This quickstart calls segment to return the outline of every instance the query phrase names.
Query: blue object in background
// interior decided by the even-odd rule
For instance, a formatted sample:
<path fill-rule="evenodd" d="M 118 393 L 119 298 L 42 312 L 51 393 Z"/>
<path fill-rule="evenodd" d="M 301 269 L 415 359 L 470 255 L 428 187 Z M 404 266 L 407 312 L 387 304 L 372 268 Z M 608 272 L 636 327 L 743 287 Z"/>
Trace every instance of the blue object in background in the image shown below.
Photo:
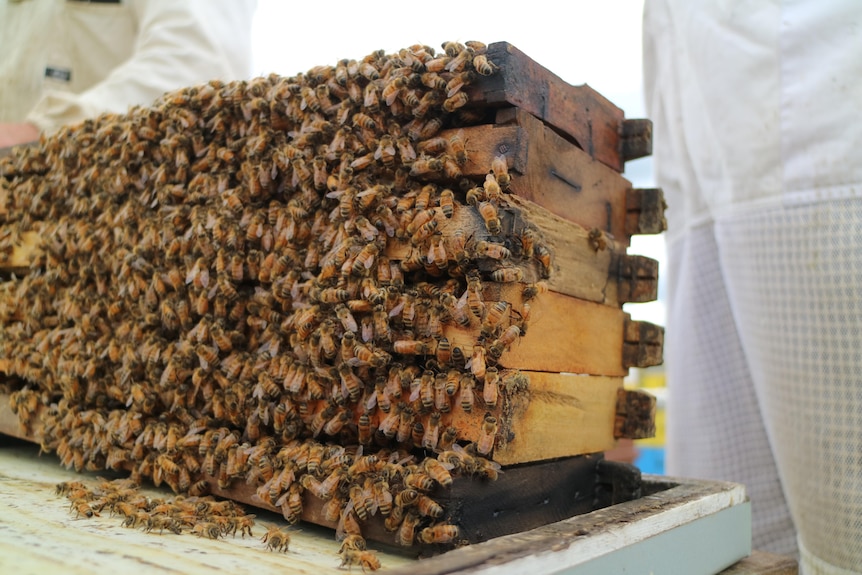
<path fill-rule="evenodd" d="M 641 446 L 637 446 L 638 455 L 634 463 L 641 471 L 641 473 L 663 475 L 665 471 L 665 451 L 664 447 Z"/>

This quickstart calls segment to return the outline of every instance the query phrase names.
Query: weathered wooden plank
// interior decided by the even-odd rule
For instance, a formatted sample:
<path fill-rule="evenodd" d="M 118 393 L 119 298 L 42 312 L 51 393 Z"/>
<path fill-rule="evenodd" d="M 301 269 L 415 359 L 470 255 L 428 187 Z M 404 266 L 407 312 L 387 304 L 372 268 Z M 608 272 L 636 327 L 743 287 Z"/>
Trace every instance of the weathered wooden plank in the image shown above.
<path fill-rule="evenodd" d="M 656 300 L 658 296 L 658 261 L 644 256 L 615 253 L 617 282 L 611 284 L 617 288 L 616 299 L 620 303 L 625 302 L 642 303 Z M 613 263 L 611 269 L 615 269 Z"/>
<path fill-rule="evenodd" d="M 620 309 L 574 298 L 553 292 L 548 292 L 530 302 L 530 319 L 527 332 L 504 351 L 498 362 L 501 367 L 543 372 L 614 376 L 625 376 L 628 372 L 623 362 L 622 350 L 624 313 Z M 524 314 L 522 285 L 518 284 L 487 284 L 484 294 L 485 302 L 504 301 L 511 303 L 513 313 Z M 461 347 L 468 358 L 471 354 L 481 325 L 477 322 L 467 328 L 456 325 L 446 325 L 444 334 L 453 346 Z"/>
<path fill-rule="evenodd" d="M 569 135 L 582 149 L 602 163 L 617 171 L 622 172 L 624 160 L 621 154 L 621 134 L 624 112 L 587 85 L 572 86 L 507 42 L 498 42 L 488 45 L 487 58 L 501 68 L 496 74 L 484 77 L 469 87 L 471 105 L 500 106 L 517 106 L 546 122 L 558 130 Z"/>
<path fill-rule="evenodd" d="M 146 573 L 163 573 L 174 569 L 191 574 L 229 570 L 236 573 L 339 573 L 338 543 L 330 530 L 302 523 L 292 530 L 290 550 L 285 554 L 265 552 L 259 538 L 268 527 L 283 524 L 279 517 L 262 510 L 248 510 L 257 514 L 253 538 L 240 537 L 212 540 L 186 535 L 160 535 L 121 527 L 119 518 L 106 515 L 89 519 L 77 519 L 68 509 L 68 501 L 55 494 L 55 485 L 64 481 L 97 481 L 97 473 L 79 474 L 62 468 L 52 456 L 37 456 L 35 448 L 6 443 L 0 443 L 0 473 L 4 489 L 0 490 L 4 511 L 0 518 L 0 529 L 4 534 L 0 548 L 0 571 L 31 574 L 59 570 L 73 574 L 107 571 Z M 380 559 L 383 572 L 407 575 L 440 575 L 453 573 L 545 572 L 573 569 L 597 557 L 621 551 L 635 544 L 743 504 L 746 500 L 745 487 L 721 482 L 646 476 L 642 479 L 645 497 L 573 517 L 549 525 L 449 551 L 441 555 L 416 559 L 400 554 L 395 548 L 368 542 Z M 728 573 L 794 573 L 790 570 L 732 570 Z M 144 488 L 145 496 L 169 497 L 169 490 Z M 752 561 L 743 560 L 737 567 L 750 566 Z M 749 559 L 762 555 L 754 551 Z"/>
<path fill-rule="evenodd" d="M 612 235 L 619 244 L 625 246 L 629 244 L 626 222 L 627 214 L 626 195 L 632 184 L 614 170 L 598 161 L 571 143 L 523 109 L 509 108 L 498 112 L 496 124 L 471 127 L 463 130 L 470 156 L 462 171 L 466 176 L 483 177 L 495 156 L 506 155 L 512 179 L 510 189 L 511 193 L 532 201 L 563 218 L 589 229 L 596 228 Z M 448 137 L 458 131 L 444 132 Z"/>
<path fill-rule="evenodd" d="M 627 189 L 626 200 L 626 216 L 625 231 L 626 235 L 647 234 L 658 234 L 668 229 L 664 213 L 667 208 L 661 188 Z"/>
<path fill-rule="evenodd" d="M 531 372 L 526 374 L 530 381 L 530 389 L 521 394 L 515 394 L 511 399 L 511 425 L 501 427 L 493 459 L 505 465 L 529 461 L 538 461 L 584 453 L 590 453 L 611 449 L 615 443 L 613 430 L 608 434 L 609 420 L 615 420 L 615 415 L 608 409 L 610 404 L 616 402 L 616 395 L 622 384 L 621 378 Z"/>
<path fill-rule="evenodd" d="M 619 408 L 618 391 L 622 389 L 623 378 L 519 371 L 515 372 L 503 371 L 496 405 L 484 404 L 480 388 L 476 390 L 471 412 L 464 409 L 462 391 L 451 398 L 451 407 L 440 415 L 440 430 L 452 425 L 457 429 L 460 441 L 477 442 L 482 434 L 482 425 L 486 415 L 493 415 L 498 421 L 495 447 L 491 455 L 494 461 L 505 466 L 603 451 L 613 448 L 616 439 L 626 435 L 618 435 L 615 425 Z M 0 394 L 0 433 L 34 441 L 40 441 L 41 425 L 38 417 L 30 418 L 30 432 L 19 427 L 19 419 L 9 408 L 9 396 Z M 372 428 L 377 429 L 388 414 L 379 409 L 371 415 Z M 430 413 L 417 413 L 414 418 L 428 428 Z M 519 386 L 509 384 L 510 375 L 520 375 Z M 565 422 L 567 433 L 560 433 L 561 422 Z M 359 413 L 365 406 L 357 405 L 353 408 Z M 316 406 L 310 405 L 309 410 L 313 412 Z"/>
<path fill-rule="evenodd" d="M 655 436 L 655 424 L 656 398 L 644 390 L 619 388 L 618 393 L 618 399 L 614 429 L 614 435 L 618 438 L 643 439 Z"/>
<path fill-rule="evenodd" d="M 647 119 L 627 119 L 622 122 L 620 138 L 621 140 L 621 149 L 620 154 L 623 162 L 632 160 L 651 155 L 652 153 L 652 122 Z"/>
<path fill-rule="evenodd" d="M 745 486 L 724 482 L 661 478 L 644 476 L 644 497 L 571 518 L 526 532 L 502 537 L 452 551 L 430 561 L 424 561 L 393 571 L 399 575 L 438 575 L 456 573 L 470 574 L 512 572 L 552 573 L 571 570 L 590 561 L 730 509 L 746 505 Z M 728 563 L 745 556 L 737 555 L 728 559 Z M 749 527 L 743 523 L 738 529 Z"/>
<path fill-rule="evenodd" d="M 661 364 L 663 360 L 663 348 L 664 328 L 647 322 L 632 321 L 627 313 L 624 324 L 623 365 L 627 367 L 648 367 Z"/>
<path fill-rule="evenodd" d="M 81 481 L 95 486 L 105 473 L 87 472 L 78 473 L 61 467 L 56 458 L 50 455 L 39 456 L 34 446 L 17 444 L 0 438 L 0 502 L 3 509 L 0 520 L 0 572 L 27 574 L 59 572 L 75 575 L 89 575 L 93 573 L 165 573 L 176 572 L 205 575 L 219 572 L 267 574 L 294 573 L 298 575 L 342 574 L 338 552 L 340 545 L 330 530 L 305 523 L 291 530 L 291 541 L 288 553 L 268 552 L 260 539 L 270 526 L 286 527 L 282 515 L 251 507 L 246 511 L 256 514 L 253 537 L 230 537 L 213 540 L 188 534 L 158 533 L 122 527 L 122 516 L 104 513 L 99 517 L 77 518 L 64 497 L 56 494 L 55 487 L 60 482 Z M 415 564 L 416 560 L 397 553 L 383 551 L 371 541 L 370 547 L 379 553 L 384 568 L 389 569 Z M 152 498 L 167 498 L 172 495 L 169 490 L 143 486 L 142 494 Z"/>

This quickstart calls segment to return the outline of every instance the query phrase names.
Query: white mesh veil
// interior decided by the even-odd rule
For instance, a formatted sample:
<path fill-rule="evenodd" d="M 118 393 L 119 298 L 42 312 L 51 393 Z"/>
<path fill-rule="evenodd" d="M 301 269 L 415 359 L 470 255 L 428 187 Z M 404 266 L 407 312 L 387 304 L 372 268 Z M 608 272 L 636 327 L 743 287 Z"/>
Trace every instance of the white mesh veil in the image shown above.
<path fill-rule="evenodd" d="M 668 310 L 665 355 L 668 378 L 668 473 L 680 476 L 726 479 L 745 483 L 752 502 L 754 548 L 799 554 L 802 573 L 827 574 L 862 573 L 862 120 L 862 11 L 851 1 L 813 2 L 753 0 L 652 0 L 644 5 L 644 52 L 647 110 L 654 123 L 656 178 L 668 201 Z"/>

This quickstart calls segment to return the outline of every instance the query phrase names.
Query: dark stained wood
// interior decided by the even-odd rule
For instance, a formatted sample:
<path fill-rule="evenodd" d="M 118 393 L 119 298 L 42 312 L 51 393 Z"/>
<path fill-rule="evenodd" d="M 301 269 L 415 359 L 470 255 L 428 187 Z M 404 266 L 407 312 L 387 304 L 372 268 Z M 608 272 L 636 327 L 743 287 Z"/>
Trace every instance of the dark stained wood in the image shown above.
<path fill-rule="evenodd" d="M 597 479 L 596 492 L 597 506 L 602 508 L 638 499 L 643 496 L 642 479 L 640 470 L 634 465 L 627 463 L 602 459 L 597 465 Z"/>
<path fill-rule="evenodd" d="M 626 314 L 624 325 L 623 365 L 627 367 L 647 367 L 661 364 L 663 360 L 663 348 L 664 328 L 647 322 L 634 321 Z"/>
<path fill-rule="evenodd" d="M 621 303 L 625 302 L 640 303 L 654 301 L 658 295 L 658 261 L 644 256 L 621 254 L 616 254 L 617 280 L 617 300 Z"/>
<path fill-rule="evenodd" d="M 496 74 L 484 77 L 469 87 L 470 105 L 506 107 L 515 106 L 539 118 L 575 142 L 592 157 L 618 172 L 622 171 L 624 160 L 621 154 L 621 133 L 624 116 L 623 111 L 587 85 L 572 86 L 507 42 L 498 42 L 489 45 L 487 51 L 488 59 L 501 68 Z"/>
<path fill-rule="evenodd" d="M 664 213 L 667 208 L 661 188 L 648 188 L 627 190 L 626 201 L 626 212 L 627 210 L 625 229 L 627 235 L 648 234 L 658 234 L 668 229 Z"/>
<path fill-rule="evenodd" d="M 512 158 L 512 170 L 515 174 L 511 188 L 512 192 L 539 205 L 565 219 L 576 223 L 589 230 L 596 228 L 611 235 L 621 246 L 629 245 L 629 235 L 626 231 L 627 206 L 626 195 L 632 184 L 614 170 L 594 159 L 523 110 L 519 109 L 508 109 L 498 113 L 498 125 L 512 124 L 520 128 Z"/>
<path fill-rule="evenodd" d="M 507 563 L 567 549 L 577 541 L 589 542 L 591 537 L 617 532 L 622 525 L 638 522 L 647 529 L 654 519 L 684 508 L 696 508 L 698 502 L 711 497 L 720 497 L 724 493 L 738 490 L 738 486 L 729 483 L 688 480 L 676 480 L 659 481 L 657 477 L 648 477 L 643 480 L 643 498 L 604 508 L 584 515 L 580 515 L 526 532 L 501 537 L 492 541 L 455 550 L 429 561 L 394 570 L 394 575 L 437 575 L 478 572 L 493 566 L 499 566 L 502 570 Z"/>
<path fill-rule="evenodd" d="M 647 119 L 627 119 L 622 122 L 621 131 L 621 149 L 620 153 L 623 162 L 641 158 L 652 154 L 652 122 Z"/>
<path fill-rule="evenodd" d="M 614 428 L 614 435 L 618 438 L 641 439 L 655 437 L 655 430 L 656 398 L 644 390 L 620 388 L 617 393 L 618 398 Z"/>

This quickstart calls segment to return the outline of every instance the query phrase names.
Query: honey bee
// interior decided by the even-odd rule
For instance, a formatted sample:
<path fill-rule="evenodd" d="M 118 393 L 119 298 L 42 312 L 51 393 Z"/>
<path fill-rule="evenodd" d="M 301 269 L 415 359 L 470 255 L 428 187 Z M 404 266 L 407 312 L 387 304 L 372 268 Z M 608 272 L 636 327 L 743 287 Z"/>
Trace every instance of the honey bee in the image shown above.
<path fill-rule="evenodd" d="M 428 517 L 437 518 L 441 517 L 444 513 L 443 507 L 438 503 L 426 495 L 422 494 L 419 494 L 416 503 L 417 510 L 419 511 L 420 515 Z"/>
<path fill-rule="evenodd" d="M 88 502 L 83 500 L 73 500 L 73 506 L 75 510 L 76 514 L 76 518 L 83 516 L 83 517 L 90 518 L 94 516 L 100 516 L 100 514 L 92 508 Z"/>
<path fill-rule="evenodd" d="M 458 538 L 460 531 L 456 525 L 446 524 L 438 524 L 422 529 L 419 534 L 419 539 L 426 544 L 441 544 L 450 543 L 454 541 Z"/>
<path fill-rule="evenodd" d="M 208 495 L 210 491 L 210 485 L 208 481 L 204 480 L 200 480 L 191 484 L 187 491 L 190 496 L 195 497 L 200 497 Z"/>
<path fill-rule="evenodd" d="M 336 436 L 351 419 L 350 413 L 345 410 L 341 410 L 326 423 L 323 429 L 323 434 L 330 436 Z"/>
<path fill-rule="evenodd" d="M 288 552 L 291 539 L 290 534 L 277 526 L 271 526 L 262 537 L 261 541 L 266 544 L 266 548 L 271 551 Z"/>
<path fill-rule="evenodd" d="M 476 243 L 476 252 L 481 256 L 501 260 L 509 258 L 511 255 L 511 251 L 501 244 L 482 240 Z"/>
<path fill-rule="evenodd" d="M 482 455 L 489 455 L 493 449 L 498 428 L 497 419 L 489 413 L 486 413 L 481 427 L 481 431 L 478 439 L 476 445 L 477 452 Z"/>
<path fill-rule="evenodd" d="M 542 277 L 547 278 L 550 276 L 551 262 L 552 257 L 549 249 L 545 245 L 539 244 L 535 246 L 534 252 L 535 258 L 540 262 Z"/>
<path fill-rule="evenodd" d="M 387 83 L 383 90 L 381 95 L 388 106 L 392 106 L 394 101 L 396 100 L 401 92 L 407 85 L 407 78 L 404 76 L 398 76 Z"/>
<path fill-rule="evenodd" d="M 472 412 L 472 409 L 475 401 L 474 394 L 475 381 L 472 375 L 468 374 L 464 374 L 461 378 L 460 385 L 460 404 L 463 410 L 468 413 Z"/>
<path fill-rule="evenodd" d="M 422 140 L 434 137 L 438 134 L 443 125 L 443 123 L 441 119 L 437 117 L 432 117 L 422 124 L 418 131 L 418 139 Z"/>
<path fill-rule="evenodd" d="M 217 523 L 211 522 L 200 522 L 194 524 L 191 532 L 201 537 L 206 537 L 210 539 L 217 539 L 223 535 L 222 528 Z"/>
<path fill-rule="evenodd" d="M 596 228 L 592 228 L 588 235 L 588 242 L 591 248 L 596 252 L 603 250 L 607 248 L 607 242 L 603 233 L 600 229 Z"/>
<path fill-rule="evenodd" d="M 493 342 L 489 348 L 489 354 L 495 359 L 499 359 L 505 349 L 512 345 L 522 334 L 521 329 L 518 325 L 513 324 L 506 328 L 500 336 Z"/>
<path fill-rule="evenodd" d="M 498 216 L 497 209 L 494 204 L 488 201 L 479 201 L 476 207 L 485 224 L 486 228 L 491 235 L 499 235 L 501 232 L 501 222 Z"/>
<path fill-rule="evenodd" d="M 412 546 L 416 536 L 415 532 L 419 522 L 419 515 L 411 510 L 405 514 L 398 530 L 398 541 L 401 546 Z"/>
<path fill-rule="evenodd" d="M 398 443 L 406 443 L 411 437 L 415 417 L 414 410 L 411 406 L 404 406 L 399 411 L 398 427 L 397 425 L 395 438 Z"/>
<path fill-rule="evenodd" d="M 375 571 L 379 569 L 381 564 L 377 556 L 372 551 L 360 550 L 346 549 L 341 553 L 342 559 L 339 569 L 347 566 L 349 570 L 352 566 L 357 565 L 361 567 L 364 573 L 366 569 L 371 571 Z"/>
<path fill-rule="evenodd" d="M 503 283 L 509 283 L 522 281 L 524 277 L 523 269 L 511 267 L 507 267 L 505 268 L 501 268 L 492 272 L 491 277 L 493 281 Z"/>
<path fill-rule="evenodd" d="M 452 113 L 466 105 L 469 101 L 469 95 L 465 92 L 457 92 L 452 96 L 445 99 L 442 105 L 443 109 L 447 112 Z"/>
<path fill-rule="evenodd" d="M 427 343 L 417 340 L 397 340 L 392 343 L 394 353 L 405 355 L 426 355 L 429 351 L 429 347 Z"/>
<path fill-rule="evenodd" d="M 365 540 L 361 535 L 355 534 L 347 534 L 344 539 L 339 550 L 339 555 L 347 551 L 362 551 L 366 549 L 367 545 Z"/>
<path fill-rule="evenodd" d="M 395 141 L 400 159 L 401 163 L 405 166 L 411 165 L 417 158 L 417 152 L 408 137 L 402 136 Z"/>
<path fill-rule="evenodd" d="M 438 172 L 443 171 L 443 162 L 438 158 L 425 156 L 421 156 L 412 163 L 409 173 L 412 177 L 424 176 Z"/>
<path fill-rule="evenodd" d="M 225 534 L 231 533 L 235 536 L 236 531 L 240 530 L 243 539 L 247 533 L 249 536 L 253 536 L 252 528 L 254 524 L 255 514 L 250 514 L 248 515 L 242 515 L 229 518 L 229 526 Z"/>
<path fill-rule="evenodd" d="M 302 509 L 302 502 L 300 484 L 292 483 L 285 494 L 276 502 L 277 506 L 281 507 L 284 518 L 291 524 L 295 524 L 301 519 Z"/>
<path fill-rule="evenodd" d="M 408 473 L 404 478 L 404 484 L 406 487 L 415 489 L 422 492 L 429 492 L 433 490 L 434 486 L 434 481 L 428 474 L 417 471 L 418 472 Z"/>
<path fill-rule="evenodd" d="M 377 243 L 370 243 L 365 244 L 354 260 L 351 269 L 351 273 L 356 276 L 366 275 L 376 262 L 376 258 L 379 253 L 380 249 Z"/>
<path fill-rule="evenodd" d="M 368 115 L 362 112 L 356 112 L 352 117 L 352 123 L 354 126 L 370 130 L 375 130 L 379 129 L 378 125 L 375 119 Z"/>
<path fill-rule="evenodd" d="M 363 383 L 348 364 L 341 364 L 338 369 L 339 376 L 345 393 L 352 401 L 356 401 L 361 393 L 363 388 Z"/>
<path fill-rule="evenodd" d="M 511 183 L 511 178 L 508 169 L 507 157 L 504 155 L 496 155 L 492 161 L 491 166 L 491 172 L 487 175 L 493 177 L 496 183 L 502 191 L 507 191 Z"/>
<path fill-rule="evenodd" d="M 488 59 L 486 54 L 476 54 L 473 58 L 473 68 L 480 74 L 486 76 L 491 75 L 496 72 L 499 68 L 498 66 Z"/>

